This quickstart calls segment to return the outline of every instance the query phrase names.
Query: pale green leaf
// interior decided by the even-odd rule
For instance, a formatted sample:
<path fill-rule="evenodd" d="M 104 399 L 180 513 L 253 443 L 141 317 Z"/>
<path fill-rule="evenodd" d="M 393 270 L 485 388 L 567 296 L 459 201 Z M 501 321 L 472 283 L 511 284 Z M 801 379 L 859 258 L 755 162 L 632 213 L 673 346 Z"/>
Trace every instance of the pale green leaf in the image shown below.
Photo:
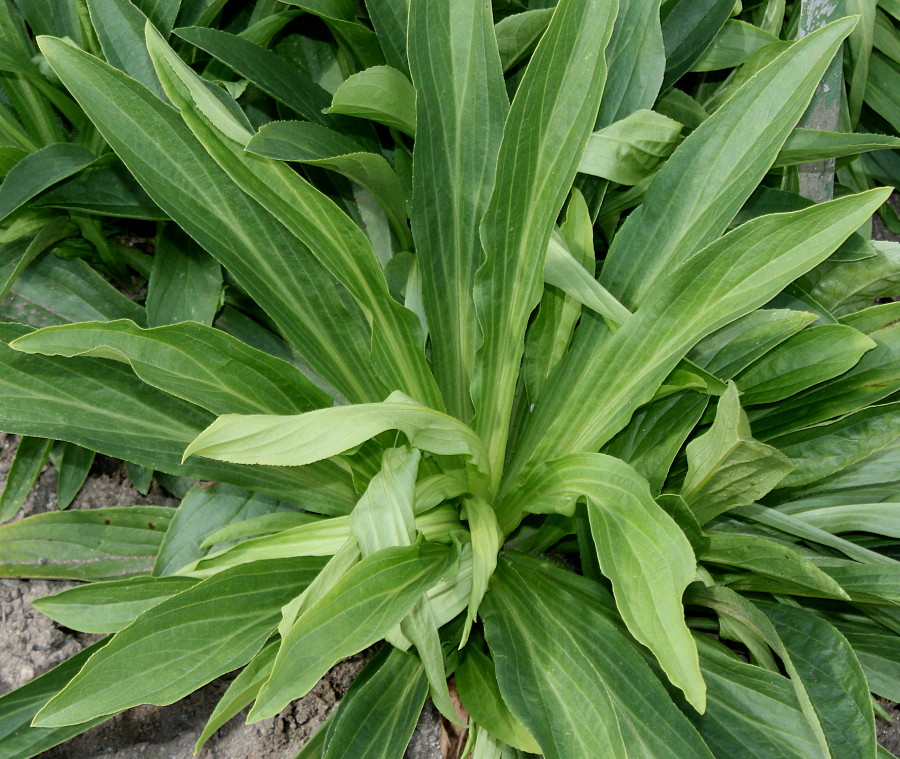
<path fill-rule="evenodd" d="M 363 118 L 378 122 L 412 136 L 416 134 L 416 92 L 409 80 L 403 73 L 389 66 L 373 66 L 349 77 L 343 82 L 334 94 L 327 113 Z"/>

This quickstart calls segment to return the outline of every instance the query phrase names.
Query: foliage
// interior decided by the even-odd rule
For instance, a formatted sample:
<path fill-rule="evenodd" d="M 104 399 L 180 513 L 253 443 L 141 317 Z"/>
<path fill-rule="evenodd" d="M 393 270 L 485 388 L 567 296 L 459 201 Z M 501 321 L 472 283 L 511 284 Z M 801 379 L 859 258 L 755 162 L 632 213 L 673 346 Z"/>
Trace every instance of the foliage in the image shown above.
<path fill-rule="evenodd" d="M 155 477 L 182 505 L 49 512 L 0 526 L 0 575 L 85 581 L 36 604 L 65 627 L 111 636 L 0 701 L 0 757 L 26 759 L 136 704 L 171 704 L 218 676 L 240 668 L 197 745 L 248 705 L 250 722 L 271 716 L 307 692 L 335 662 L 386 640 L 302 757 L 401 757 L 427 696 L 450 722 L 466 721 L 472 757 L 876 758 L 873 695 L 899 700 L 900 648 L 900 425 L 900 244 L 870 241 L 872 214 L 896 231 L 900 222 L 886 199 L 900 178 L 898 4 L 857 0 L 852 13 L 812 31 L 801 3 L 708 0 L 412 1 L 314 1 L 60 0 L 51 13 L 31 0 L 0 0 L 0 166 L 6 178 L 0 189 L 0 429 L 23 436 L 0 503 L 1 518 L 13 518 L 48 457 L 60 471 L 60 508 L 72 502 L 97 452 L 123 459 L 143 493 Z M 842 55 L 845 79 L 837 132 L 805 127 L 822 97 Z M 836 167 L 834 199 L 802 196 L 805 173 L 829 187 Z M 152 227 L 153 255 L 121 243 Z M 447 681 L 452 675 L 465 713 L 457 713 Z"/>

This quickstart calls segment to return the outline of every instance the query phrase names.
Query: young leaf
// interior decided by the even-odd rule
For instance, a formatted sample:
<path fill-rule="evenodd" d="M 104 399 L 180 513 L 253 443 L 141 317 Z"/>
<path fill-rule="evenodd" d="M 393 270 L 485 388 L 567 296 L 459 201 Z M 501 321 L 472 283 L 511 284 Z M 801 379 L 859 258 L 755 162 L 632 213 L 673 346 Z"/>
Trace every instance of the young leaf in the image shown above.
<path fill-rule="evenodd" d="M 321 559 L 301 558 L 286 561 L 264 562 L 238 567 L 201 582 L 154 607 L 117 634 L 103 650 L 92 657 L 73 680 L 43 708 L 35 719 L 35 726 L 54 727 L 78 723 L 144 703 L 163 705 L 172 703 L 220 675 L 246 663 L 257 653 L 276 626 L 281 607 L 309 584 L 322 565 Z"/>
<path fill-rule="evenodd" d="M 440 579 L 451 558 L 451 553 L 444 547 L 435 544 L 421 543 L 415 546 L 383 549 L 362 560 L 352 568 L 317 602 L 301 615 L 283 638 L 272 674 L 260 693 L 248 719 L 254 721 L 277 714 L 287 703 L 306 694 L 337 661 L 360 651 L 382 638 L 411 611 L 417 599 Z"/>
<path fill-rule="evenodd" d="M 325 113 L 332 114 L 340 114 L 373 120 L 412 136 L 416 135 L 416 91 L 405 75 L 396 69 L 389 66 L 373 66 L 346 79 L 333 95 L 331 106 Z"/>

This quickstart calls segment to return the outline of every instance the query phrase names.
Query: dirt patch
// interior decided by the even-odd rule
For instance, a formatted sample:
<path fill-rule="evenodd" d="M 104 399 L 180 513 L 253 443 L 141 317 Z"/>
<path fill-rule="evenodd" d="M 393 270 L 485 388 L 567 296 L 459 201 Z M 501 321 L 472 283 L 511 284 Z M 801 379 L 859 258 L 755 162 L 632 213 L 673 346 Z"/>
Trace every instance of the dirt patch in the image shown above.
<path fill-rule="evenodd" d="M 178 703 L 166 707 L 138 706 L 43 754 L 42 759 L 190 759 L 196 740 L 233 676 L 218 679 Z M 75 585 L 62 581 L 1 579 L 0 590 L 0 694 L 19 687 L 69 657 L 98 638 L 63 628 L 33 608 L 30 601 Z M 246 710 L 229 722 L 214 735 L 199 754 L 200 759 L 292 759 L 337 704 L 359 670 L 372 655 L 366 651 L 335 666 L 306 697 L 289 705 L 280 715 L 251 725 L 245 725 Z M 146 497 L 134 490 L 121 463 L 98 455 L 87 482 L 70 508 L 95 508 L 148 504 L 176 506 L 178 501 L 166 495 L 155 483 Z M 438 744 L 439 720 L 431 707 L 425 710 L 407 754 L 407 759 L 441 759 Z M 56 509 L 56 472 L 47 466 L 15 519 Z M 0 488 L 15 452 L 16 437 L 0 433 Z"/>

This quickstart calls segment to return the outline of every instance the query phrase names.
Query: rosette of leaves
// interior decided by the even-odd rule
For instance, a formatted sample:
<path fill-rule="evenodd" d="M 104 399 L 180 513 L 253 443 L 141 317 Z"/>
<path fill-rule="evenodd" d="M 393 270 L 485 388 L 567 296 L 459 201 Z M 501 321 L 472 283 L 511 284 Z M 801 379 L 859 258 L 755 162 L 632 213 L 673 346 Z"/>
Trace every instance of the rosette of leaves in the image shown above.
<path fill-rule="evenodd" d="M 792 192 L 791 165 L 896 146 L 888 136 L 821 138 L 796 129 L 817 85 L 858 20 L 845 17 L 778 49 L 690 126 L 691 103 L 673 90 L 726 21 L 690 20 L 684 4 L 563 0 L 552 10 L 457 0 L 414 0 L 407 6 L 369 0 L 364 18 L 354 3 L 295 3 L 317 34 L 290 33 L 272 49 L 241 34 L 190 26 L 175 33 L 214 61 L 147 28 L 145 49 L 156 77 L 150 83 L 59 38 L 40 37 L 41 50 L 62 82 L 137 181 L 168 216 L 220 263 L 292 351 L 276 356 L 268 343 L 188 321 L 148 329 L 125 318 L 46 327 L 2 326 L 0 428 L 21 434 L 58 437 L 158 471 L 217 483 L 191 490 L 176 510 L 150 507 L 40 515 L 0 528 L 0 573 L 91 581 L 38 602 L 42 611 L 70 628 L 112 636 L 0 701 L 0 750 L 26 758 L 134 705 L 172 703 L 220 675 L 240 668 L 199 742 L 249 705 L 251 722 L 276 714 L 343 658 L 386 641 L 301 757 L 402 757 L 427 696 L 450 722 L 465 723 L 475 757 L 877 757 L 873 698 L 897 698 L 898 391 L 900 387 L 900 308 L 888 298 L 896 280 L 897 245 L 873 244 L 859 232 L 889 196 L 883 187 L 813 204 Z M 236 71 L 242 86 L 214 84 L 209 67 Z M 701 30 L 707 42 L 675 45 Z"/>

